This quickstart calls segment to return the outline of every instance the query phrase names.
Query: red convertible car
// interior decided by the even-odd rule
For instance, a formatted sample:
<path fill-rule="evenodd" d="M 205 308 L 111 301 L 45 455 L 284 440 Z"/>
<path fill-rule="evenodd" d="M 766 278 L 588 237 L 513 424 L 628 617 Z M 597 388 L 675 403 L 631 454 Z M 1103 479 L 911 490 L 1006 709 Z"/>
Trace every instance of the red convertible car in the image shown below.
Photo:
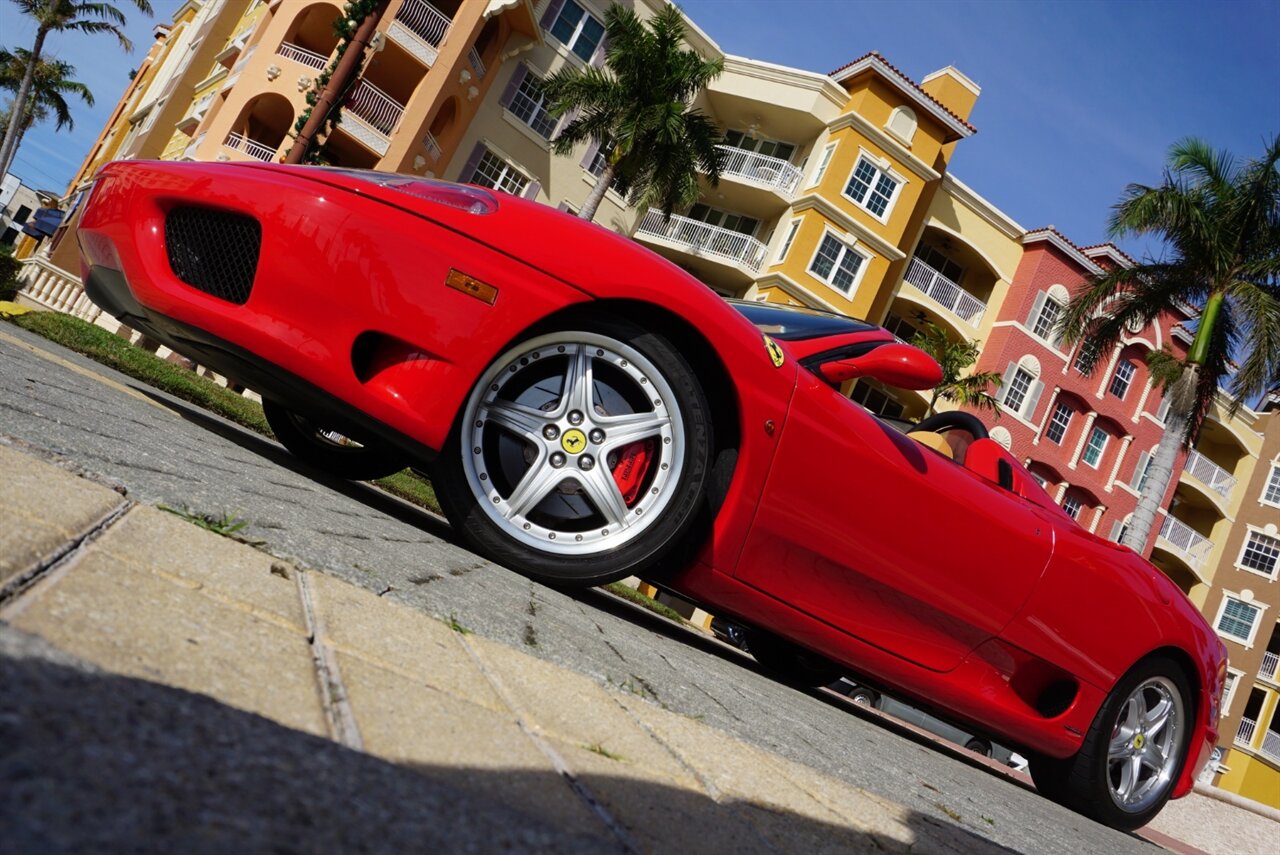
<path fill-rule="evenodd" d="M 973 417 L 948 412 L 903 430 L 874 417 L 839 391 L 842 383 L 862 376 L 917 390 L 939 382 L 938 364 L 879 327 L 831 314 L 766 305 L 728 303 L 684 272 L 622 236 L 531 202 L 487 190 L 390 174 L 269 165 L 120 162 L 101 171 L 78 230 L 87 293 L 127 325 L 261 392 L 270 424 L 292 453 L 343 477 L 370 478 L 407 465 L 428 469 L 451 524 L 489 558 L 551 585 L 595 585 L 635 573 L 750 628 L 753 655 L 796 680 L 823 684 L 842 672 L 861 676 L 1027 753 L 1042 792 L 1113 827 L 1142 826 L 1172 797 L 1184 795 L 1214 747 L 1226 664 L 1223 645 L 1178 588 L 1142 558 L 1077 526 Z"/>

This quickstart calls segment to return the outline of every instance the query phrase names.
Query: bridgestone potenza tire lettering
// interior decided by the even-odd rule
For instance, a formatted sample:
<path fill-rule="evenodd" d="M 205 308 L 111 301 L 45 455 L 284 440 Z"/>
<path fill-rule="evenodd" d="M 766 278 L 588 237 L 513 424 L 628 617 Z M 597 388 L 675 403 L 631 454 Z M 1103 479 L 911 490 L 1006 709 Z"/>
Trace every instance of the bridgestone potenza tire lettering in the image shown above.
<path fill-rule="evenodd" d="M 1152 656 L 1138 663 L 1117 684 L 1100 709 L 1077 755 L 1061 760 L 1039 756 L 1032 759 L 1030 770 L 1038 790 L 1048 797 L 1112 827 L 1123 830 L 1137 829 L 1148 823 L 1166 804 L 1183 769 L 1192 728 L 1194 703 L 1191 690 L 1181 665 L 1164 656 Z"/>
<path fill-rule="evenodd" d="M 525 339 L 501 354 L 480 378 L 469 397 L 448 444 L 432 469 L 432 480 L 450 523 L 483 555 L 540 581 L 556 585 L 593 586 L 659 569 L 665 558 L 679 564 L 699 537 L 713 439 L 708 404 L 691 366 L 665 337 L 620 319 L 577 320 L 573 326 Z"/>
<path fill-rule="evenodd" d="M 374 443 L 360 444 L 341 437 L 324 427 L 270 399 L 263 399 L 263 410 L 267 421 L 279 442 L 297 458 L 336 477 L 351 480 L 371 480 L 395 473 L 406 467 L 407 461 L 396 451 Z"/>

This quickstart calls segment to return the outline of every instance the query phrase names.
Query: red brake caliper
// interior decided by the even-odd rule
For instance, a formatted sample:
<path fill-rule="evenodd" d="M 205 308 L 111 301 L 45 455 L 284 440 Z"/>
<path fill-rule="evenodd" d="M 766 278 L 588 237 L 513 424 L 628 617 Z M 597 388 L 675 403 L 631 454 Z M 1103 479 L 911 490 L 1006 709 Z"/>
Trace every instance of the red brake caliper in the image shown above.
<path fill-rule="evenodd" d="M 617 460 L 612 469 L 612 474 L 626 504 L 629 508 L 635 501 L 654 457 L 655 443 L 652 439 L 645 439 L 631 443 L 619 451 Z"/>

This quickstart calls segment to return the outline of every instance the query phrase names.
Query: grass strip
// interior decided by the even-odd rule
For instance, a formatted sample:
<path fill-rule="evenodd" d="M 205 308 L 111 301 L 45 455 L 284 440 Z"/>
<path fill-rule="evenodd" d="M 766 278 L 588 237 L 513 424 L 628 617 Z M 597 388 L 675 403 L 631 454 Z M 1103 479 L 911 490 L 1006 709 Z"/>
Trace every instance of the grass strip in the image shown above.
<path fill-rule="evenodd" d="M 685 620 L 678 612 L 666 605 L 621 582 L 615 582 L 601 587 L 606 591 L 629 601 L 677 623 L 684 624 Z"/>

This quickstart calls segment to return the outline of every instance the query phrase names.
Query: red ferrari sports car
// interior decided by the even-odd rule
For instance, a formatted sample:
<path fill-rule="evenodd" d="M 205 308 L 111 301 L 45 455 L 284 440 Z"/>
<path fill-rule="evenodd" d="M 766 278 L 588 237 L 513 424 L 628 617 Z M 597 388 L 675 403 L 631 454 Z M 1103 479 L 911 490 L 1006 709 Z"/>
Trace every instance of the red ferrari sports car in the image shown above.
<path fill-rule="evenodd" d="M 1225 648 L 1181 591 L 1142 558 L 1077 526 L 972 416 L 947 412 L 910 427 L 883 422 L 839 392 L 842 382 L 862 376 L 917 390 L 939 382 L 938 364 L 877 326 L 822 312 L 724 301 L 688 274 L 624 237 L 537 204 L 480 188 L 379 173 L 270 165 L 119 162 L 101 171 L 79 228 L 88 296 L 126 324 L 260 392 L 276 436 L 297 456 L 342 477 L 369 478 L 409 465 L 429 470 L 450 522 L 480 553 L 537 579 L 557 585 L 595 585 L 636 573 L 751 628 L 750 650 L 765 665 L 814 686 L 851 672 L 1027 753 L 1041 791 L 1112 826 L 1134 828 L 1185 792 L 1214 747 L 1225 671 Z"/>

